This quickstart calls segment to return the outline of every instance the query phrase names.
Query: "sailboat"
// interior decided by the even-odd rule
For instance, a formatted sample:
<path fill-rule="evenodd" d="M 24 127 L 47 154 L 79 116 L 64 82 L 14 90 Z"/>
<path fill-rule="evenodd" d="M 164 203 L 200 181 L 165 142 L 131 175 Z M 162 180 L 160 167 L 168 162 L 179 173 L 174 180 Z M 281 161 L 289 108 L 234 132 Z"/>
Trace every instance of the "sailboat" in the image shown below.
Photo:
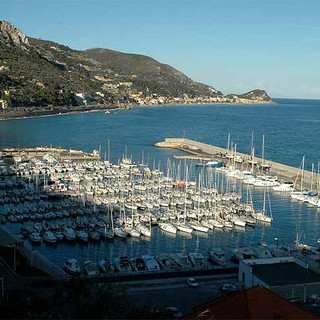
<path fill-rule="evenodd" d="M 308 193 L 304 191 L 303 192 L 304 175 L 305 157 L 304 155 L 302 158 L 301 164 L 299 169 L 301 170 L 301 174 L 298 173 L 296 177 L 294 185 L 294 189 L 296 189 L 299 178 L 300 180 L 300 190 L 296 191 L 292 191 L 289 196 L 293 199 L 300 200 L 304 200 L 304 196 Z"/>
<path fill-rule="evenodd" d="M 267 194 L 267 188 L 265 185 L 264 189 L 263 206 L 261 211 L 253 211 L 251 214 L 253 218 L 260 222 L 269 223 L 271 223 L 273 219 L 272 216 L 271 209 L 271 205 L 270 201 L 269 194 Z M 268 196 L 268 200 L 270 216 L 267 213 L 267 206 L 266 202 Z"/>
<path fill-rule="evenodd" d="M 109 204 L 108 210 L 110 214 L 109 217 L 109 222 L 111 222 L 111 228 L 107 228 L 107 226 L 104 227 L 104 233 L 102 234 L 105 238 L 112 239 L 114 238 L 114 233 L 113 216 L 113 208 L 110 209 L 110 205 Z"/>
<path fill-rule="evenodd" d="M 270 169 L 271 165 L 265 162 L 265 138 L 263 134 L 262 141 L 262 154 L 261 159 L 262 157 L 262 163 L 261 161 L 260 167 L 262 170 L 262 171 Z"/>
<path fill-rule="evenodd" d="M 184 209 L 183 218 L 183 222 L 179 221 L 174 224 L 174 225 L 179 231 L 191 234 L 193 230 L 186 222 L 186 214 L 187 200 L 187 196 L 188 172 L 188 168 L 186 165 L 186 172 L 185 189 Z"/>

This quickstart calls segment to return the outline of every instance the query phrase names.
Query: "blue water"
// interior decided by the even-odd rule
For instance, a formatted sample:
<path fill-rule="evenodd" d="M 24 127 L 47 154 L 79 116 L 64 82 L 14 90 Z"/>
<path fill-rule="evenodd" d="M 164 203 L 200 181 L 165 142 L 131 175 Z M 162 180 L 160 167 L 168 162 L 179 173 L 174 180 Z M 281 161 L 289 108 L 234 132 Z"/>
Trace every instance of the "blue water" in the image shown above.
<path fill-rule="evenodd" d="M 27 119 L 7 120 L 0 122 L 0 146 L 27 146 L 50 145 L 83 150 L 90 152 L 94 149 L 101 148 L 103 156 L 115 163 L 126 153 L 132 155 L 133 161 L 140 162 L 143 157 L 150 167 L 160 166 L 164 169 L 167 162 L 178 151 L 155 148 L 153 144 L 169 137 L 183 137 L 226 148 L 229 132 L 233 144 L 237 144 L 237 151 L 249 153 L 253 131 L 256 155 L 261 156 L 262 135 L 265 135 L 265 158 L 298 167 L 304 154 L 306 158 L 306 166 L 309 170 L 313 162 L 316 166 L 319 158 L 320 110 L 320 100 L 274 99 L 278 104 L 266 105 L 211 105 L 140 107 L 129 110 L 117 110 L 108 115 L 98 112 Z M 293 242 L 298 231 L 302 236 L 302 240 L 306 243 L 314 245 L 320 236 L 320 218 L 318 209 L 290 200 L 289 196 L 271 193 L 272 212 L 274 220 L 271 226 L 258 226 L 254 229 L 236 230 L 229 232 L 214 231 L 206 235 L 196 234 L 189 238 L 179 235 L 172 237 L 162 234 L 157 228 L 153 228 L 153 235 L 150 241 L 129 239 L 125 241 L 115 239 L 113 243 L 103 243 L 99 245 L 63 244 L 54 249 L 43 244 L 35 249 L 43 253 L 59 265 L 68 257 L 75 256 L 81 261 L 89 258 L 94 259 L 105 255 L 111 257 L 126 254 L 132 257 L 147 253 L 153 254 L 169 251 L 206 251 L 211 244 L 227 248 L 238 245 L 258 242 L 262 237 L 265 242 L 274 243 L 275 236 L 282 242 Z M 261 190 L 253 189 L 255 207 L 261 206 L 263 194 Z M 110 143 L 110 154 L 107 153 L 108 139 Z"/>

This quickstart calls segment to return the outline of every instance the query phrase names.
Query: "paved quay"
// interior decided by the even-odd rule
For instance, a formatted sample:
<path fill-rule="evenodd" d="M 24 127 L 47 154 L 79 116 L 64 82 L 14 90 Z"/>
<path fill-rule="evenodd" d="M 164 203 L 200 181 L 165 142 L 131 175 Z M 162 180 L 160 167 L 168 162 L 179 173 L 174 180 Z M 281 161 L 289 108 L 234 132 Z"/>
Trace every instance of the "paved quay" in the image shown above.
<path fill-rule="evenodd" d="M 154 145 L 157 147 L 174 149 L 188 153 L 185 157 L 180 155 L 175 157 L 175 159 L 183 159 L 199 161 L 201 160 L 208 161 L 208 159 L 223 160 L 230 161 L 227 155 L 231 156 L 230 152 L 228 153 L 226 149 L 196 141 L 184 138 L 166 138 L 165 141 L 159 142 Z M 264 160 L 258 157 L 254 157 L 254 160 L 258 162 L 257 167 L 263 164 L 270 165 L 269 174 L 276 175 L 282 180 L 295 182 L 296 177 L 301 175 L 301 169 L 290 166 L 269 160 Z M 304 170 L 303 188 L 309 188 L 312 177 L 312 172 Z M 250 164 L 251 155 L 245 154 L 237 151 L 236 156 L 243 159 L 243 164 L 249 168 Z"/>
<path fill-rule="evenodd" d="M 58 161 L 71 160 L 96 161 L 100 159 L 98 151 L 94 149 L 93 153 L 87 153 L 80 150 L 67 149 L 59 147 L 5 147 L 0 149 L 0 153 L 1 157 L 6 158 L 18 159 L 25 157 L 42 158 L 49 155 L 53 157 Z"/>

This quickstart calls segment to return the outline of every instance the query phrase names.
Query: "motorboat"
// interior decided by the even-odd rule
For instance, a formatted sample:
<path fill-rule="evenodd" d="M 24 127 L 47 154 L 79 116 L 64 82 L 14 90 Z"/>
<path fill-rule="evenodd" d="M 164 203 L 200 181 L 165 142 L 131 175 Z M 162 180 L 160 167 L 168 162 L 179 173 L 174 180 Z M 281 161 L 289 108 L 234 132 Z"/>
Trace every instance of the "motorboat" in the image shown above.
<path fill-rule="evenodd" d="M 115 236 L 122 238 L 126 238 L 128 234 L 128 233 L 124 228 L 120 227 L 116 227 L 115 226 L 114 231 Z"/>
<path fill-rule="evenodd" d="M 151 237 L 151 229 L 146 226 L 146 225 L 140 223 L 136 225 L 136 230 L 140 232 L 141 234 L 142 235 L 147 237 Z"/>
<path fill-rule="evenodd" d="M 34 231 L 28 235 L 30 236 L 28 237 L 31 242 L 35 244 L 40 244 L 42 240 L 42 239 L 39 232 Z"/>
<path fill-rule="evenodd" d="M 192 269 L 193 267 L 193 266 L 187 254 L 186 254 L 182 252 L 180 253 L 171 254 L 171 258 L 179 265 L 180 269 Z"/>
<path fill-rule="evenodd" d="M 87 275 L 87 276 L 92 277 L 96 277 L 100 275 L 100 272 L 98 264 L 95 262 L 89 260 L 84 262 L 84 268 Z"/>
<path fill-rule="evenodd" d="M 294 184 L 292 182 L 286 181 L 288 182 L 284 182 L 277 186 L 274 186 L 273 189 L 274 191 L 281 192 L 290 192 L 294 191 Z"/>
<path fill-rule="evenodd" d="M 68 227 L 63 231 L 63 234 L 66 240 L 71 241 L 75 240 L 76 239 L 76 235 L 73 229 L 74 228 Z"/>
<path fill-rule="evenodd" d="M 162 268 L 168 271 L 177 271 L 181 269 L 181 267 L 170 254 L 164 253 L 162 253 L 158 255 L 157 254 L 156 258 Z"/>
<path fill-rule="evenodd" d="M 211 262 L 213 262 L 220 265 L 225 265 L 226 263 L 226 255 L 225 251 L 218 247 L 213 247 L 208 250 L 209 260 Z"/>
<path fill-rule="evenodd" d="M 193 267 L 198 268 L 202 268 L 205 264 L 205 260 L 204 256 L 200 253 L 196 252 L 193 252 L 188 254 L 188 258 L 189 258 L 193 266 Z"/>
<path fill-rule="evenodd" d="M 52 231 L 45 231 L 44 235 L 43 236 L 43 240 L 48 243 L 53 244 L 55 244 L 57 242 L 57 238 L 55 236 Z"/>
<path fill-rule="evenodd" d="M 81 268 L 76 259 L 72 258 L 70 259 L 69 259 L 64 263 L 63 267 L 67 273 L 71 274 L 72 275 L 79 275 L 81 271 Z"/>
<path fill-rule="evenodd" d="M 84 241 L 84 242 L 88 242 L 88 237 L 89 239 L 88 233 L 83 230 L 78 230 L 75 232 L 78 239 Z"/>
<path fill-rule="evenodd" d="M 143 260 L 146 266 L 146 268 L 147 270 L 152 272 L 156 271 L 160 271 L 160 266 L 158 262 L 157 261 L 154 256 L 148 255 L 142 255 L 141 257 Z"/>
<path fill-rule="evenodd" d="M 131 259 L 130 261 L 133 267 L 136 271 L 146 271 L 147 269 L 145 262 L 141 257 L 136 257 L 138 258 Z"/>
<path fill-rule="evenodd" d="M 119 272 L 129 272 L 133 271 L 133 268 L 128 257 L 126 256 L 121 256 L 121 257 L 114 259 L 115 270 Z"/>

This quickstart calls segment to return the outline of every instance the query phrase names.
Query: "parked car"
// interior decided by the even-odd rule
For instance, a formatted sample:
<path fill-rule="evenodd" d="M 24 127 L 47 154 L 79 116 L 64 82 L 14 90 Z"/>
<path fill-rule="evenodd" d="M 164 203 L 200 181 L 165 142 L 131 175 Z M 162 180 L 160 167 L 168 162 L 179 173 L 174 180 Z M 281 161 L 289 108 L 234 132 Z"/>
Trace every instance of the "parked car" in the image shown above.
<path fill-rule="evenodd" d="M 228 293 L 237 292 L 238 290 L 238 289 L 235 285 L 231 284 L 225 284 L 221 287 L 221 291 L 224 293 Z"/>
<path fill-rule="evenodd" d="M 199 286 L 199 285 L 195 278 L 188 278 L 187 281 L 188 286 L 194 288 Z"/>

